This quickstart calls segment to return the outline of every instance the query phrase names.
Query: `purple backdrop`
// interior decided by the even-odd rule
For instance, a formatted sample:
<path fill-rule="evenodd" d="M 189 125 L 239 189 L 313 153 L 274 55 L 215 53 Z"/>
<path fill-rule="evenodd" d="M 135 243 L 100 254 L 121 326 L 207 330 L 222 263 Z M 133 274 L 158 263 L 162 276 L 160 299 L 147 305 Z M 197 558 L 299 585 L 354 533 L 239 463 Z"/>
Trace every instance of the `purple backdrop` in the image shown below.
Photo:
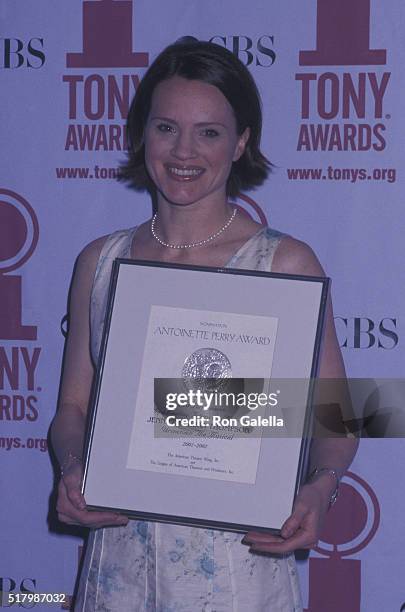
<path fill-rule="evenodd" d="M 144 71 L 160 49 L 180 36 L 191 35 L 223 44 L 248 65 L 262 92 L 265 121 L 263 147 L 276 167 L 273 175 L 263 188 L 238 200 L 256 218 L 267 218 L 270 224 L 312 244 L 332 281 L 338 333 L 349 376 L 379 379 L 402 376 L 404 359 L 402 306 L 405 298 L 403 281 L 404 189 L 402 170 L 404 121 L 401 95 L 404 85 L 403 7 L 399 0 L 286 1 L 236 0 L 193 2 L 182 0 L 103 0 L 67 2 L 8 0 L 1 2 L 0 74 L 2 81 L 1 138 L 3 153 L 0 187 L 0 444 L 2 497 L 1 514 L 0 607 L 6 607 L 7 592 L 31 591 L 73 593 L 81 538 L 47 517 L 54 475 L 46 449 L 48 428 L 55 411 L 63 344 L 61 326 L 74 260 L 81 248 L 94 237 L 143 221 L 151 213 L 148 198 L 130 191 L 115 181 L 115 170 L 125 153 L 124 125 L 128 104 Z M 404 558 L 399 544 L 405 536 L 402 506 L 402 467 L 405 451 L 401 440 L 365 440 L 350 472 L 345 478 L 341 498 L 330 516 L 321 545 L 300 568 L 304 598 L 309 612 L 361 612 L 400 611 L 405 599 L 401 570 Z"/>

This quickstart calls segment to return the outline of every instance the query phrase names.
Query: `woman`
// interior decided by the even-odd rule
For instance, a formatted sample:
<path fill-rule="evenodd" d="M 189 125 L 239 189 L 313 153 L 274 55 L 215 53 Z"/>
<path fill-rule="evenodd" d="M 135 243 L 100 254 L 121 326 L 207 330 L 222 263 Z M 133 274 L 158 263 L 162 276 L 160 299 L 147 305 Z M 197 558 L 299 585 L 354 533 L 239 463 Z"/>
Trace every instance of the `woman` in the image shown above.
<path fill-rule="evenodd" d="M 250 612 L 268 610 L 282 612 L 302 610 L 292 550 L 313 546 L 318 539 L 322 522 L 341 477 L 352 460 L 356 444 L 350 440 L 322 440 L 312 446 L 312 467 L 317 469 L 315 476 L 301 488 L 292 514 L 285 522 L 280 537 L 252 532 L 243 537 L 231 533 L 137 521 L 109 512 L 87 512 L 80 490 L 82 448 L 88 399 L 100 342 L 108 284 L 113 258 L 123 257 L 219 267 L 224 266 L 323 276 L 324 272 L 308 245 L 258 224 L 228 203 L 228 197 L 263 183 L 271 166 L 260 151 L 261 113 L 258 91 L 247 69 L 230 52 L 212 43 L 185 42 L 168 46 L 152 64 L 139 87 L 128 117 L 130 157 L 125 174 L 140 188 L 148 188 L 154 197 L 156 212 L 152 219 L 136 228 L 115 233 L 91 242 L 79 256 L 71 290 L 70 321 L 59 409 L 52 426 L 52 438 L 62 471 L 57 505 L 60 521 L 95 528 L 90 534 L 76 605 L 77 610 L 123 610 L 196 611 L 205 610 Z M 329 306 L 320 370 L 320 376 L 332 378 L 345 376 Z"/>

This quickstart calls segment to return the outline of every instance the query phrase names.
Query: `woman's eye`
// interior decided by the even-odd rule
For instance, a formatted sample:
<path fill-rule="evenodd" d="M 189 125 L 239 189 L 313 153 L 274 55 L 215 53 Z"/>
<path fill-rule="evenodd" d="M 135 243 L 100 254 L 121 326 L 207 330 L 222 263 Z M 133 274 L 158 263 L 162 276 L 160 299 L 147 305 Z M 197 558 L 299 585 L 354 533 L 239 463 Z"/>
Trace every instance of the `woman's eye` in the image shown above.
<path fill-rule="evenodd" d="M 163 124 L 158 124 L 157 127 L 158 130 L 163 133 L 173 133 L 175 130 L 176 129 L 172 126 L 168 124 L 165 124 L 161 123 Z"/>
<path fill-rule="evenodd" d="M 203 135 L 208 137 L 210 138 L 214 138 L 218 136 L 219 136 L 219 132 L 217 130 L 208 128 L 203 131 Z"/>

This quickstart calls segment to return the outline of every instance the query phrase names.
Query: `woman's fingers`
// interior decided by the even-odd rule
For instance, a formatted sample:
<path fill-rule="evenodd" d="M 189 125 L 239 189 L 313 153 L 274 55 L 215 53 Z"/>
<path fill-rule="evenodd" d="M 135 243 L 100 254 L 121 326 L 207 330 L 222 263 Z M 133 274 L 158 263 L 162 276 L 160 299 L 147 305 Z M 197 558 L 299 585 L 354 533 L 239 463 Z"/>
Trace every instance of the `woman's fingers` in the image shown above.
<path fill-rule="evenodd" d="M 58 519 L 62 522 L 70 525 L 74 525 L 91 528 L 97 528 L 109 526 L 123 526 L 127 525 L 128 521 L 127 517 L 101 512 L 87 512 L 77 516 L 75 519 L 71 515 L 67 515 L 62 513 L 58 513 Z"/>
<path fill-rule="evenodd" d="M 317 541 L 316 535 L 313 529 L 302 526 L 291 536 L 287 538 L 271 534 L 255 532 L 250 532 L 243 538 L 242 543 L 249 546 L 251 552 L 259 552 L 279 554 L 286 554 L 292 552 L 297 549 L 307 548 L 311 548 L 316 545 Z"/>
<path fill-rule="evenodd" d="M 254 543 L 267 542 L 271 543 L 272 542 L 281 542 L 285 540 L 280 536 L 275 534 L 260 532 L 254 532 L 249 532 L 243 537 L 242 542 L 244 544 L 250 545 Z"/>
<path fill-rule="evenodd" d="M 59 520 L 68 524 L 78 525 L 95 528 L 110 525 L 126 525 L 128 522 L 128 518 L 117 513 L 107 512 L 89 511 L 85 509 L 86 506 L 85 501 L 78 487 L 71 484 L 66 485 L 65 481 L 61 480 L 59 487 L 58 501 L 56 506 Z"/>
<path fill-rule="evenodd" d="M 316 541 L 309 537 L 307 533 L 300 531 L 290 538 L 282 541 L 271 541 L 265 540 L 253 543 L 250 546 L 250 552 L 257 552 L 279 554 L 287 554 L 299 549 L 311 548 L 316 545 Z"/>
<path fill-rule="evenodd" d="M 76 509 L 63 511 L 62 509 L 58 509 L 58 516 L 59 520 L 67 524 L 84 526 L 91 528 L 96 528 L 106 526 L 125 526 L 128 522 L 128 518 L 124 516 L 115 513 L 79 510 Z"/>
<path fill-rule="evenodd" d="M 286 554 L 292 552 L 297 549 L 308 548 L 313 548 L 317 543 L 319 536 L 324 511 L 318 497 L 310 490 L 304 490 L 297 499 L 294 509 L 291 515 L 285 522 L 281 529 L 280 536 L 261 532 L 248 532 L 241 542 L 250 546 L 250 552 L 257 552 L 279 554 Z"/>
<path fill-rule="evenodd" d="M 67 515 L 60 512 L 58 512 L 58 520 L 64 523 L 72 525 L 78 525 L 79 523 L 72 520 L 70 516 Z"/>

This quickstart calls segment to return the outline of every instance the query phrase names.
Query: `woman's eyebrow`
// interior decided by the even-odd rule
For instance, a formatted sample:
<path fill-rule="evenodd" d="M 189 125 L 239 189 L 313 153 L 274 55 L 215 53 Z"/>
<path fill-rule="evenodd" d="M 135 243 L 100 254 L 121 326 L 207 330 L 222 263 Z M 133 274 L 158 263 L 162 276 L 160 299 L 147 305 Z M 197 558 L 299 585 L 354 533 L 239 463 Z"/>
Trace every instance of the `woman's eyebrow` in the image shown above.
<path fill-rule="evenodd" d="M 196 126 L 201 127 L 216 125 L 226 128 L 226 127 L 223 123 L 216 121 L 213 121 L 209 122 L 202 122 L 196 123 Z"/>
<path fill-rule="evenodd" d="M 204 122 L 199 122 L 195 124 L 198 127 L 203 127 L 217 125 L 226 128 L 226 127 L 223 123 L 216 121 L 208 121 Z M 156 120 L 169 122 L 177 125 L 177 122 L 173 119 L 167 117 L 159 116 L 154 116 L 150 118 L 152 121 Z"/>
<path fill-rule="evenodd" d="M 150 120 L 155 120 L 166 121 L 171 123 L 175 123 L 176 125 L 176 121 L 172 119 L 166 117 L 160 116 L 155 116 L 150 118 L 152 119 Z"/>
<path fill-rule="evenodd" d="M 227 126 L 219 121 L 200 121 L 194 125 L 196 126 L 194 127 L 200 128 L 212 126 L 216 125 L 221 127 L 225 129 L 226 131 L 227 127 Z M 151 117 L 150 120 L 153 121 L 164 121 L 167 123 L 173 123 L 173 125 L 178 125 L 177 121 L 168 117 L 162 117 L 159 116 L 155 117 Z"/>

